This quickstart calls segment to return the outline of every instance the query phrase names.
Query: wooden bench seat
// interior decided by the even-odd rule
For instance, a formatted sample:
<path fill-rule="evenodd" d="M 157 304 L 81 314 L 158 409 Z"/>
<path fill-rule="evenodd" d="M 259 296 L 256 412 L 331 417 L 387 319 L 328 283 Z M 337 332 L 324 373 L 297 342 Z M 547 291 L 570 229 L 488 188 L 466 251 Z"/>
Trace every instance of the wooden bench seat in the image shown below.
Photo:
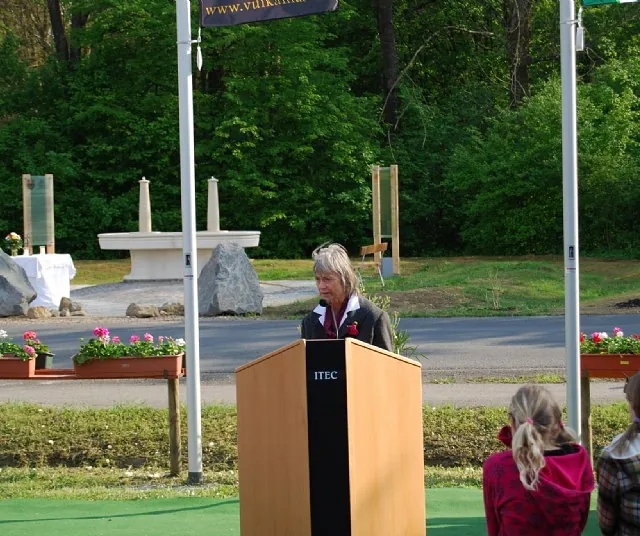
<path fill-rule="evenodd" d="M 381 262 L 383 254 L 388 249 L 388 242 L 382 242 L 382 243 L 363 246 L 360 249 L 361 261 L 358 268 L 359 273 L 363 267 L 372 266 L 377 270 L 382 284 L 384 287 L 384 281 L 381 269 Z M 367 255 L 373 255 L 373 260 L 369 261 L 366 260 Z"/>

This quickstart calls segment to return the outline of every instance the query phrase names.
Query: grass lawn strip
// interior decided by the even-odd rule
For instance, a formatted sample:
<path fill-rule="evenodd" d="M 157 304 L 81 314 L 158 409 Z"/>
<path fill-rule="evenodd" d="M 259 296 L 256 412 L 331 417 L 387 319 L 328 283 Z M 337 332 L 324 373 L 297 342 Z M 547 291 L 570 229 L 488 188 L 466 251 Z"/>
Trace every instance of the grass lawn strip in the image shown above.
<path fill-rule="evenodd" d="M 462 257 L 440 258 L 405 258 L 401 260 L 401 276 L 386 278 L 384 289 L 375 273 L 364 273 L 366 293 L 390 296 L 390 311 L 396 311 L 402 316 L 430 317 L 563 315 L 565 287 L 562 257 L 543 256 L 538 257 Z M 640 302 L 640 267 L 636 261 L 581 258 L 581 314 L 610 314 L 633 313 L 637 308 L 617 304 Z M 104 261 L 74 261 L 78 272 L 72 284 L 99 284 L 121 282 L 130 269 L 130 259 Z M 311 259 L 290 260 L 256 259 L 253 263 L 261 282 L 286 279 L 308 280 L 313 279 Z M 265 308 L 262 315 L 266 318 L 301 318 L 315 303 L 315 299 L 284 306 Z M 354 266 L 358 266 L 358 259 L 354 259 Z"/>
<path fill-rule="evenodd" d="M 162 536 L 211 534 L 217 536 L 240 536 L 238 497 L 219 500 L 200 498 L 154 499 L 142 501 L 101 501 L 7 500 L 0 502 L 0 526 L 3 534 L 14 536 L 83 536 L 87 534 L 94 536 Z M 427 528 L 429 536 L 478 536 L 486 534 L 481 489 L 426 489 Z M 593 536 L 599 534 L 595 512 L 595 493 L 592 497 L 592 508 L 584 535 Z"/>

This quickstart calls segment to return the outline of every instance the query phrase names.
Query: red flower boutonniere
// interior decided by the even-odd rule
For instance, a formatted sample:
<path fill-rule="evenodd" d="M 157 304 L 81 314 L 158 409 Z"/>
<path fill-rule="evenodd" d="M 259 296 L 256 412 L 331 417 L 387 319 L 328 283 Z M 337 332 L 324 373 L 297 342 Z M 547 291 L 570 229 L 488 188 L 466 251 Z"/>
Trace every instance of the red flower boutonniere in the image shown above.
<path fill-rule="evenodd" d="M 358 335 L 359 334 L 358 327 L 357 328 L 358 323 L 357 322 L 353 322 L 352 324 L 348 326 L 348 328 L 347 335 L 350 336 L 354 337 Z"/>

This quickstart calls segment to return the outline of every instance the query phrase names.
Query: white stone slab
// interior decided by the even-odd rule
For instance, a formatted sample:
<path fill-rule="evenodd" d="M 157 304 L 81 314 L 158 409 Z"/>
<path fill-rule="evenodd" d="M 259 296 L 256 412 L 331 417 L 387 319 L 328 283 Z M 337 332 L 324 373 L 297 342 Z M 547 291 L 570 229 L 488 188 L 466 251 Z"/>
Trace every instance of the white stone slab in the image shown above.
<path fill-rule="evenodd" d="M 128 281 L 183 279 L 183 241 L 181 232 L 129 232 L 127 233 L 104 233 L 98 235 L 100 247 L 105 250 L 129 250 L 131 258 L 131 272 L 123 278 Z M 197 263 L 198 275 L 211 256 L 213 250 L 219 243 L 235 243 L 244 248 L 259 246 L 260 232 L 256 231 L 197 231 L 196 238 L 198 258 Z"/>

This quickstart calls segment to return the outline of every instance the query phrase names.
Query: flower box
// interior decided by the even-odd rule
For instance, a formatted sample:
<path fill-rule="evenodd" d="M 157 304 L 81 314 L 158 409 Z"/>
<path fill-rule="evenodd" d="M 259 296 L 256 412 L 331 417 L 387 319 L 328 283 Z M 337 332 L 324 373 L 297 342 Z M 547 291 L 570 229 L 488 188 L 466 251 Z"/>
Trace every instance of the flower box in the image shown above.
<path fill-rule="evenodd" d="M 183 352 L 178 355 L 146 357 L 126 357 L 111 359 L 93 359 L 81 364 L 74 363 L 74 370 L 77 378 L 82 379 L 155 378 L 167 379 L 180 377 L 181 373 Z"/>
<path fill-rule="evenodd" d="M 0 356 L 0 379 L 27 379 L 33 377 L 35 373 L 35 359 L 21 360 L 23 359 L 6 355 Z"/>
<path fill-rule="evenodd" d="M 581 354 L 580 359 L 580 364 L 581 374 L 586 374 L 591 378 L 625 378 L 633 375 L 640 370 L 640 354 Z"/>

